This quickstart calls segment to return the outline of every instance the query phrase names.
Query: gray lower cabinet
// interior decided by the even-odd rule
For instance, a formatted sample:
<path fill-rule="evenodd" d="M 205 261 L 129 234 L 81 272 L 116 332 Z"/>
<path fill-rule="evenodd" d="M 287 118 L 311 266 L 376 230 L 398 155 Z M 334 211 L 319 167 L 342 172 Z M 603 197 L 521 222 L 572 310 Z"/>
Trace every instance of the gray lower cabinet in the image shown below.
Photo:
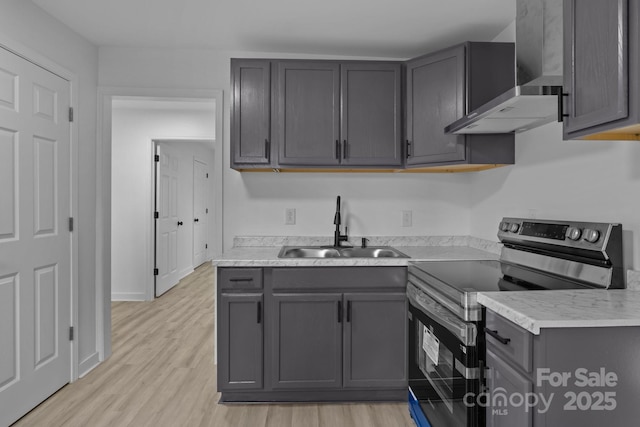
<path fill-rule="evenodd" d="M 564 0 L 564 93 L 564 139 L 582 138 L 594 134 L 603 134 L 601 139 L 637 139 L 638 127 L 616 131 L 616 129 L 637 125 L 640 121 L 640 97 L 638 93 L 640 87 L 637 81 L 640 57 L 638 50 L 640 43 L 640 34 L 638 28 L 640 21 L 640 3 L 636 0 Z M 609 131 L 614 135 L 606 136 Z"/>
<path fill-rule="evenodd" d="M 514 135 L 495 134 L 469 135 L 448 135 L 444 133 L 444 128 L 479 106 L 513 87 L 514 83 L 514 46 L 509 43 L 490 43 L 470 42 L 408 61 L 406 65 L 406 113 L 407 167 L 418 167 L 438 165 L 471 164 L 514 164 Z"/>
<path fill-rule="evenodd" d="M 338 293 L 319 293 L 315 294 L 273 294 L 273 314 L 272 333 L 273 355 L 271 367 L 273 389 L 305 389 L 341 387 L 342 360 L 342 334 L 341 313 L 342 295 Z"/>
<path fill-rule="evenodd" d="M 219 341 L 218 349 L 219 365 L 218 378 L 219 390 L 243 390 L 260 389 L 263 385 L 263 327 L 261 309 L 263 301 L 262 293 L 231 294 L 222 292 L 219 303 Z"/>
<path fill-rule="evenodd" d="M 486 336 L 486 381 L 489 403 L 486 407 L 486 427 L 546 427 L 550 426 L 613 427 L 625 427 L 636 424 L 640 416 L 640 407 L 637 403 L 637 397 L 640 393 L 640 377 L 637 366 L 637 356 L 640 352 L 640 327 L 605 327 L 543 328 L 538 335 L 532 334 L 506 319 L 487 309 L 486 316 L 486 326 L 489 331 Z"/>
<path fill-rule="evenodd" d="M 407 386 L 406 359 L 406 352 L 398 349 L 407 349 L 406 332 L 407 317 L 406 306 L 406 294 L 401 292 L 388 293 L 344 293 L 345 314 L 344 328 L 343 387 L 348 388 L 400 388 Z"/>
<path fill-rule="evenodd" d="M 218 268 L 218 344 L 218 384 L 222 402 L 275 401 L 341 401 L 402 400 L 406 398 L 407 380 L 407 354 L 406 267 L 301 267 L 237 268 Z"/>

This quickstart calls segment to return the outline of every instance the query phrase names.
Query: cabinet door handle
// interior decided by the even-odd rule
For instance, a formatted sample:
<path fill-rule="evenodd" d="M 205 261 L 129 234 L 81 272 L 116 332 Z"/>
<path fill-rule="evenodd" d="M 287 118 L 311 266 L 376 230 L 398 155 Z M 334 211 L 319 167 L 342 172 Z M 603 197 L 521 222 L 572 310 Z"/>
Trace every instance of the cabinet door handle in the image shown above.
<path fill-rule="evenodd" d="M 183 225 L 183 221 L 178 221 L 177 224 L 177 226 L 182 226 Z"/>
<path fill-rule="evenodd" d="M 505 345 L 507 345 L 511 340 L 510 338 L 506 338 L 499 335 L 497 330 L 491 330 L 486 327 L 484 327 L 484 331 L 491 336 L 496 339 L 500 342 Z"/>
<path fill-rule="evenodd" d="M 265 158 L 267 158 L 267 160 L 270 156 L 269 157 L 270 147 L 270 143 L 268 139 L 265 139 Z"/>
<path fill-rule="evenodd" d="M 337 308 L 338 316 L 337 314 L 338 322 L 339 323 L 341 323 L 342 319 L 342 303 L 343 302 L 339 301 L 337 303 Z"/>
<path fill-rule="evenodd" d="M 567 93 L 563 93 L 562 88 L 558 93 L 558 116 L 557 121 L 559 122 L 563 122 L 565 117 L 569 117 L 569 114 L 565 114 L 564 111 L 564 98 L 569 96 L 569 94 Z"/>
<path fill-rule="evenodd" d="M 351 321 L 351 300 L 347 301 L 347 306 L 346 321 L 349 322 Z"/>
<path fill-rule="evenodd" d="M 411 152 L 411 142 L 408 140 L 406 140 L 406 156 L 407 158 L 411 157 L 412 153 Z"/>
<path fill-rule="evenodd" d="M 254 278 L 250 277 L 232 277 L 234 278 L 230 278 L 229 281 L 234 282 L 252 282 Z"/>
<path fill-rule="evenodd" d="M 258 301 L 257 304 L 257 323 L 260 324 L 262 319 L 262 312 L 261 301 Z"/>
<path fill-rule="evenodd" d="M 347 160 L 347 148 L 348 150 L 347 140 L 343 140 L 343 159 Z"/>

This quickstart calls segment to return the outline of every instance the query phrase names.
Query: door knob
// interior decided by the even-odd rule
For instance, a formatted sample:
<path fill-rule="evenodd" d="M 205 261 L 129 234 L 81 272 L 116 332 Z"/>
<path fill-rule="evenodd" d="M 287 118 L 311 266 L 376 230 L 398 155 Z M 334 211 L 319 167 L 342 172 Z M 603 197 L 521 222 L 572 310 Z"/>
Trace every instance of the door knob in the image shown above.
<path fill-rule="evenodd" d="M 178 221 L 177 224 L 178 226 L 182 226 L 183 224 L 183 222 L 182 221 Z"/>

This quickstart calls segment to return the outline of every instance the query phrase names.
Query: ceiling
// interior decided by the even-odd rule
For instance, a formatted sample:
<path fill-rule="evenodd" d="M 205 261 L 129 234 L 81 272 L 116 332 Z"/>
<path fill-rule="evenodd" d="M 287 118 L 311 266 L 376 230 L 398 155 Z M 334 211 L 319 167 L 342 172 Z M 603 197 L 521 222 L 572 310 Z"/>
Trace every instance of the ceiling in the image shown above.
<path fill-rule="evenodd" d="M 407 58 L 468 40 L 490 41 L 503 30 L 515 17 L 515 0 L 106 0 L 31 0 L 37 5 L 94 44 L 100 46 L 124 47 L 199 48 L 238 51 Z"/>

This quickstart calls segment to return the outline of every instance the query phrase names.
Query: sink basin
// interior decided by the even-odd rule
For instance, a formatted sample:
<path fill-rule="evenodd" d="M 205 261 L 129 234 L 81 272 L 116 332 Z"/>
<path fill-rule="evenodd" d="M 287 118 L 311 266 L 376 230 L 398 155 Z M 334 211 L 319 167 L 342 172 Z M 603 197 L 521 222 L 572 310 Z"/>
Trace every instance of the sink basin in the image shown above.
<path fill-rule="evenodd" d="M 342 257 L 347 257 L 352 258 L 356 257 L 363 258 L 409 258 L 408 256 L 390 247 L 367 247 L 365 248 L 355 247 L 353 248 L 341 248 L 340 251 Z"/>
<path fill-rule="evenodd" d="M 280 258 L 334 258 L 342 256 L 336 248 L 328 247 L 303 247 L 283 246 L 278 256 Z"/>
<path fill-rule="evenodd" d="M 304 247 L 298 246 L 283 246 L 278 255 L 279 258 L 370 258 L 409 258 L 408 256 L 397 250 L 391 247 L 371 247 L 361 248 L 333 247 L 311 246 Z"/>

